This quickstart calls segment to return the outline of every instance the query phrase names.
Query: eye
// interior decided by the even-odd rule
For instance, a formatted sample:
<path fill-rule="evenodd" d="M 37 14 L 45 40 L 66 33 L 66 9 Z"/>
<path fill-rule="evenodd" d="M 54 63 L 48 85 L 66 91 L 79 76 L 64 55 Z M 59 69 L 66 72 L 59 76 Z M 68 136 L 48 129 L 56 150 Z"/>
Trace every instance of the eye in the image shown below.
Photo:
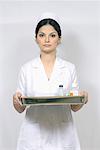
<path fill-rule="evenodd" d="M 39 37 L 43 37 L 44 35 L 45 34 L 41 33 L 40 32 Z"/>
<path fill-rule="evenodd" d="M 56 37 L 56 35 L 55 34 L 51 34 L 51 37 Z"/>

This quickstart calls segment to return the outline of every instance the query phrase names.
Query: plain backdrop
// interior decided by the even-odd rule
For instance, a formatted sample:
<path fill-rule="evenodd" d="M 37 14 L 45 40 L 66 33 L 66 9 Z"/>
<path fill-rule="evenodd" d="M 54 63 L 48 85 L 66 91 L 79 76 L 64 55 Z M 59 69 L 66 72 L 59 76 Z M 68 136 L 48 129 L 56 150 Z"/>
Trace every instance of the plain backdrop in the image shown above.
<path fill-rule="evenodd" d="M 12 97 L 16 89 L 17 77 L 21 66 L 26 62 L 31 59 L 35 58 L 39 53 L 39 49 L 35 41 L 34 34 L 34 30 L 37 16 L 38 16 L 42 13 L 47 11 L 56 13 L 60 17 L 62 30 L 62 41 L 57 51 L 57 55 L 75 64 L 76 66 L 80 87 L 82 89 L 88 91 L 89 95 L 89 102 L 79 111 L 73 114 L 77 129 L 82 149 L 83 150 L 100 150 L 100 87 L 100 39 L 100 1 L 61 1 L 26 1 L 22 1 L 0 1 L 0 150 L 15 150 L 16 148 L 17 140 L 21 124 L 23 120 L 25 113 L 19 114 L 13 107 L 12 101 Z"/>

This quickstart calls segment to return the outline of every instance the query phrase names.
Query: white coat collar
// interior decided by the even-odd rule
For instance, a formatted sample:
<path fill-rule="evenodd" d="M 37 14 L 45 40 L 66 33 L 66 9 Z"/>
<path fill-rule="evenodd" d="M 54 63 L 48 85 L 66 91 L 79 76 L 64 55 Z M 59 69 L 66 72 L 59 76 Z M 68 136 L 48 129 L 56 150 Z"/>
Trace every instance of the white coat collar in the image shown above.
<path fill-rule="evenodd" d="M 56 68 L 61 68 L 59 69 L 64 68 L 66 67 L 66 65 L 65 60 L 62 59 L 58 57 L 56 57 L 56 62 L 55 63 L 57 64 L 54 64 L 58 67 Z M 35 68 L 40 68 L 41 64 L 41 61 L 40 56 L 36 58 L 32 61 L 32 66 Z"/>

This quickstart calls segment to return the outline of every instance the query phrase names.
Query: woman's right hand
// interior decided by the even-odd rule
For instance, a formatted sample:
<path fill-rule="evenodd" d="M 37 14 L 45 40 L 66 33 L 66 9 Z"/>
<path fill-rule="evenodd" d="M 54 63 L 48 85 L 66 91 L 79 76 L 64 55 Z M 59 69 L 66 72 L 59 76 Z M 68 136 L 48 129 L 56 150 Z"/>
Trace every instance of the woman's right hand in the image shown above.
<path fill-rule="evenodd" d="M 16 110 L 20 113 L 21 113 L 25 110 L 26 106 L 23 106 L 21 103 L 21 98 L 22 94 L 20 92 L 16 92 L 13 96 L 13 104 Z"/>

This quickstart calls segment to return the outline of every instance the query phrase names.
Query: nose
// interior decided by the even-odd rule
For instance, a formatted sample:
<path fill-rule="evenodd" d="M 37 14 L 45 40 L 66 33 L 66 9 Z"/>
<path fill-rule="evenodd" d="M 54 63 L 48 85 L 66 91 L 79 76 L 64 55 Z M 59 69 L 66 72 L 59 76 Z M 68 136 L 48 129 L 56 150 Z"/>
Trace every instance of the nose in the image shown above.
<path fill-rule="evenodd" d="M 49 42 L 49 36 L 46 36 L 45 38 L 45 42 Z"/>

